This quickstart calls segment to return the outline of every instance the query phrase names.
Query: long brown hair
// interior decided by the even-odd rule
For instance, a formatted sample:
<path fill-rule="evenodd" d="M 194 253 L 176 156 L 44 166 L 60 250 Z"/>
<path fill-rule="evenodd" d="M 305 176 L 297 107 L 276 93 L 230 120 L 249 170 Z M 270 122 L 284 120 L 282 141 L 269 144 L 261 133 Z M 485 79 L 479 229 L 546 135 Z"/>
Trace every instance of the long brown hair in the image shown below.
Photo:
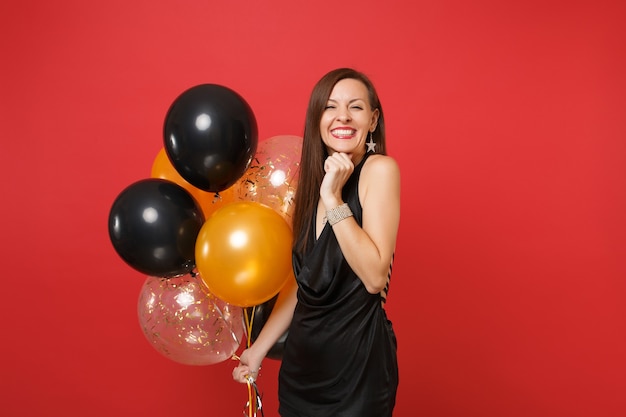
<path fill-rule="evenodd" d="M 335 85 L 343 79 L 354 79 L 362 82 L 367 87 L 369 103 L 372 110 L 378 109 L 379 113 L 377 127 L 373 133 L 373 139 L 376 144 L 376 154 L 386 154 L 385 131 L 385 123 L 383 111 L 376 91 L 371 81 L 365 74 L 350 68 L 340 68 L 331 71 L 322 77 L 313 88 L 310 98 L 306 115 L 300 166 L 300 174 L 294 202 L 293 229 L 294 236 L 293 247 L 294 251 L 302 253 L 306 250 L 307 242 L 307 237 L 311 231 L 313 217 L 319 198 L 319 191 L 324 175 L 323 164 L 328 155 L 326 148 L 321 138 L 320 125 L 321 119 L 329 97 Z"/>

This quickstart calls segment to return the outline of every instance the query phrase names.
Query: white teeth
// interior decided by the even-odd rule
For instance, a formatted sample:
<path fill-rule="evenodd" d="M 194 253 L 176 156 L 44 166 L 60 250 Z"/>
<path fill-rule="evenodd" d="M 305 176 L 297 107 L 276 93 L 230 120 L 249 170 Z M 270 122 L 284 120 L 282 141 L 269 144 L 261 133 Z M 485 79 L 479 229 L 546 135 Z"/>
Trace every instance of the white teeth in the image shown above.
<path fill-rule="evenodd" d="M 355 130 L 347 129 L 336 129 L 332 132 L 336 135 L 351 135 L 355 133 Z"/>

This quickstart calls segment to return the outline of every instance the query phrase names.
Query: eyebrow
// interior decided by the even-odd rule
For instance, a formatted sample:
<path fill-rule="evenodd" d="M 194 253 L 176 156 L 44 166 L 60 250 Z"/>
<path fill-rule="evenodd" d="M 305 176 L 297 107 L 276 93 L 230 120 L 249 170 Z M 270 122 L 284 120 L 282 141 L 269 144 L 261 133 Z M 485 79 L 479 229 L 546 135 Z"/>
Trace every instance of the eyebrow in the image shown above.
<path fill-rule="evenodd" d="M 355 98 L 350 100 L 349 99 L 348 103 L 352 103 L 356 101 L 363 101 L 365 102 L 366 100 L 362 98 Z M 336 102 L 339 100 L 330 98 L 326 101 L 331 101 Z"/>

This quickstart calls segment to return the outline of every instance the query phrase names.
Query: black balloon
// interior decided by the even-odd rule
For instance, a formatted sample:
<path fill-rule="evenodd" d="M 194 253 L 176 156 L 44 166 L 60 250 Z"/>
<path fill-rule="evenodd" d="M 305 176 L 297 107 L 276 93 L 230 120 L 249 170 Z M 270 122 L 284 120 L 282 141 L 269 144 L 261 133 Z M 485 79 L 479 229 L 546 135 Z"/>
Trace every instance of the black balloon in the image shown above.
<path fill-rule="evenodd" d="M 167 180 L 151 178 L 135 182 L 122 191 L 116 199 L 110 211 L 108 226 L 110 239 L 116 251 L 125 262 L 136 270 L 150 276 L 161 277 L 172 277 L 190 272 L 195 267 L 195 242 L 204 221 L 201 208 L 189 192 L 179 185 Z"/>
<path fill-rule="evenodd" d="M 247 315 L 252 322 L 252 327 L 250 337 L 250 342 L 254 343 L 268 319 L 272 311 L 278 297 L 278 294 L 271 299 L 264 303 L 253 307 L 246 308 Z M 288 335 L 288 331 L 286 331 L 269 350 L 266 357 L 272 359 L 281 360 L 283 355 L 285 341 Z"/>
<path fill-rule="evenodd" d="M 246 171 L 256 151 L 258 140 L 258 130 L 254 113 L 246 101 L 236 92 L 226 87 L 214 84 L 201 84 L 187 90 L 177 97 L 170 107 L 166 115 L 164 127 L 164 148 L 172 164 L 179 174 L 192 185 L 204 191 L 216 192 L 224 190 L 233 185 Z"/>

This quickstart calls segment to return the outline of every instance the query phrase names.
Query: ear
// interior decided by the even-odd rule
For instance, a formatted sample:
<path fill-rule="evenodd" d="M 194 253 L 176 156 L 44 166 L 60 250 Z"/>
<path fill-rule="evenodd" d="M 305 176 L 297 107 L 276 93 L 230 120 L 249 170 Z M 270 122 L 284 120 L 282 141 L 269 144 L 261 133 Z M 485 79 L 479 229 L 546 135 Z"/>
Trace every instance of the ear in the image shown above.
<path fill-rule="evenodd" d="M 375 131 L 377 126 L 380 113 L 379 109 L 375 109 L 372 114 L 372 117 L 370 127 L 370 132 L 374 132 Z"/>

